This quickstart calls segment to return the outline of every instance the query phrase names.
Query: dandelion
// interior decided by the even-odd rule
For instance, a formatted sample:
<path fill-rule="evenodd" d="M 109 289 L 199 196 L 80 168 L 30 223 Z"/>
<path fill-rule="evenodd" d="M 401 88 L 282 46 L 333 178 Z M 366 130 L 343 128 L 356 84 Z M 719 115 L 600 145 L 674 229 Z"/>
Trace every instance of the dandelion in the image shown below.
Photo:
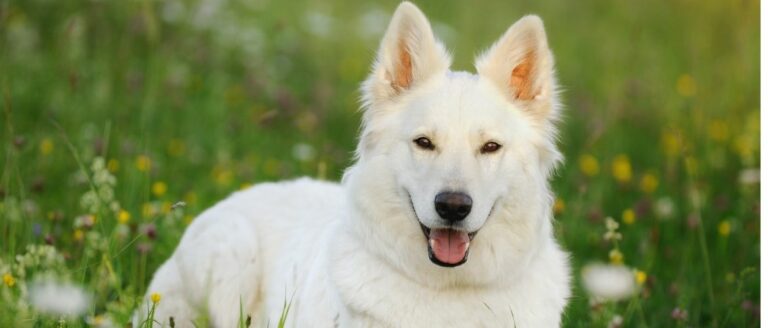
<path fill-rule="evenodd" d="M 636 270 L 635 273 L 635 281 L 637 284 L 638 285 L 643 285 L 646 281 L 647 279 L 647 275 L 644 271 L 640 270 Z"/>
<path fill-rule="evenodd" d="M 16 281 L 14 277 L 9 273 L 5 273 L 3 276 L 3 283 L 8 287 L 12 287 L 14 286 Z"/>
<path fill-rule="evenodd" d="M 579 166 L 581 171 L 584 175 L 592 177 L 598 174 L 600 169 L 598 160 L 593 156 L 588 154 L 580 155 L 579 162 Z"/>
<path fill-rule="evenodd" d="M 595 263 L 586 265 L 582 270 L 582 282 L 587 293 L 594 298 L 600 301 L 617 301 L 625 299 L 633 295 L 636 291 L 635 278 L 631 270 L 625 266 L 621 265 L 609 265 L 598 263 Z"/>
<path fill-rule="evenodd" d="M 39 148 L 40 152 L 43 156 L 47 156 L 51 154 L 54 148 L 54 146 L 53 141 L 49 138 L 43 138 L 40 143 Z"/>
<path fill-rule="evenodd" d="M 632 178 L 632 167 L 628 156 L 624 154 L 621 154 L 613 158 L 612 167 L 612 172 L 614 177 L 618 182 L 623 183 L 629 182 Z"/>
<path fill-rule="evenodd" d="M 251 187 L 253 185 L 249 183 L 242 183 L 239 188 L 241 190 L 245 190 Z"/>
<path fill-rule="evenodd" d="M 129 222 L 131 218 L 131 214 L 128 212 L 124 210 L 120 210 L 117 218 L 119 223 L 121 224 L 125 224 Z"/>
<path fill-rule="evenodd" d="M 140 155 L 136 158 L 135 163 L 135 165 L 138 170 L 142 172 L 144 172 L 148 171 L 151 167 L 151 160 L 148 156 L 144 155 Z"/>
<path fill-rule="evenodd" d="M 153 183 L 151 189 L 153 194 L 157 197 L 161 197 L 166 193 L 167 189 L 167 185 L 166 183 L 161 181 L 156 181 L 158 182 Z"/>
<path fill-rule="evenodd" d="M 116 173 L 119 169 L 120 165 L 118 160 L 114 159 L 110 159 L 107 163 L 107 167 L 108 171 L 112 173 Z"/>
<path fill-rule="evenodd" d="M 625 209 L 622 213 L 622 220 L 625 224 L 630 225 L 634 224 L 636 219 L 636 217 L 635 213 L 633 209 Z"/>
<path fill-rule="evenodd" d="M 711 140 L 719 142 L 723 142 L 727 140 L 729 133 L 729 131 L 727 123 L 721 120 L 712 120 L 708 126 L 708 135 Z"/>
<path fill-rule="evenodd" d="M 30 302 L 39 312 L 65 316 L 76 316 L 82 314 L 90 307 L 91 299 L 90 295 L 80 287 L 67 283 L 59 283 L 51 281 L 39 281 L 32 284 L 30 288 Z"/>
<path fill-rule="evenodd" d="M 222 165 L 218 165 L 213 168 L 212 174 L 214 181 L 220 186 L 225 187 L 230 185 L 233 179 L 233 172 Z"/>
<path fill-rule="evenodd" d="M 682 149 L 682 142 L 681 137 L 679 132 L 672 130 L 665 130 L 662 134 L 661 140 L 663 149 L 665 154 L 669 157 L 676 157 L 681 153 Z"/>
<path fill-rule="evenodd" d="M 83 230 L 79 229 L 76 229 L 73 233 L 73 239 L 78 242 L 82 241 L 84 237 L 84 233 Z"/>
<path fill-rule="evenodd" d="M 148 218 L 152 217 L 157 214 L 157 210 L 153 203 L 149 202 L 147 202 L 142 205 L 142 215 L 143 217 Z"/>
<path fill-rule="evenodd" d="M 621 265 L 623 262 L 623 258 L 624 260 L 623 253 L 617 248 L 613 248 L 609 253 L 609 259 L 612 264 L 617 265 Z"/>
<path fill-rule="evenodd" d="M 729 221 L 730 220 L 722 220 L 718 225 L 718 232 L 721 236 L 726 237 L 730 236 L 731 230 L 731 225 Z"/>
<path fill-rule="evenodd" d="M 161 300 L 161 294 L 160 294 L 156 292 L 150 295 L 150 298 L 153 304 L 158 304 Z"/>
<path fill-rule="evenodd" d="M 696 82 L 692 76 L 688 74 L 682 74 L 678 79 L 676 85 L 677 90 L 679 94 L 686 97 L 690 97 L 696 94 L 697 88 Z"/>
<path fill-rule="evenodd" d="M 562 199 L 558 197 L 555 201 L 553 207 L 554 213 L 557 215 L 561 214 L 564 212 L 566 205 L 563 199 Z"/>
<path fill-rule="evenodd" d="M 641 178 L 640 183 L 640 187 L 641 191 L 647 194 L 653 193 L 657 188 L 659 184 L 658 178 L 652 173 L 645 173 Z"/>
<path fill-rule="evenodd" d="M 182 140 L 178 139 L 172 139 L 169 143 L 167 149 L 168 154 L 174 157 L 179 157 L 183 155 L 186 151 L 186 145 Z"/>

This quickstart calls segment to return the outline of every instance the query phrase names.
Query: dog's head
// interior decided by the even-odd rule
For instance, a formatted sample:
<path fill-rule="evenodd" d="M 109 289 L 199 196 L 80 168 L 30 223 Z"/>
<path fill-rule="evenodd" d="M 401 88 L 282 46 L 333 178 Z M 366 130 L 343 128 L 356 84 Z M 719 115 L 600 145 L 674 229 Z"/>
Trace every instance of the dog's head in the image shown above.
<path fill-rule="evenodd" d="M 370 76 L 363 84 L 364 117 L 357 162 L 346 174 L 345 183 L 350 186 L 352 203 L 361 218 L 354 220 L 371 248 L 408 273 L 432 270 L 451 276 L 449 280 L 478 281 L 493 279 L 503 271 L 524 264 L 541 240 L 550 236 L 551 200 L 548 184 L 549 174 L 561 157 L 555 145 L 555 123 L 558 112 L 553 63 L 542 22 L 537 16 L 526 16 L 510 27 L 496 43 L 476 60 L 477 74 L 449 71 L 451 57 L 434 35 L 424 14 L 413 4 L 404 1 L 397 9 L 383 39 Z"/>

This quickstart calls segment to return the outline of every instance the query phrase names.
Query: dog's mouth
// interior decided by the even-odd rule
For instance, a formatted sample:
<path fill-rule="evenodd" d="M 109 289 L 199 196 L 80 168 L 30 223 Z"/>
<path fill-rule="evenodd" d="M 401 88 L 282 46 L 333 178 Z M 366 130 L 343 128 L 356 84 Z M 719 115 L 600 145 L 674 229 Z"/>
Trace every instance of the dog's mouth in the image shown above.
<path fill-rule="evenodd" d="M 470 232 L 448 228 L 430 228 L 419 222 L 422 230 L 427 240 L 428 255 L 430 260 L 435 264 L 445 267 L 455 267 L 464 264 L 467 260 L 469 252 L 470 244 L 477 232 Z"/>

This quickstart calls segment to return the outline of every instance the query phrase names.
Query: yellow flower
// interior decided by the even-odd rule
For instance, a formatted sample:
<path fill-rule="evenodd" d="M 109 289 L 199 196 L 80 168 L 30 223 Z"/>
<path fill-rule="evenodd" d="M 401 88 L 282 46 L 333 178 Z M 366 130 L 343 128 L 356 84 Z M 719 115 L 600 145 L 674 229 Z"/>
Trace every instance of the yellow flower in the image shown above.
<path fill-rule="evenodd" d="M 193 221 L 194 217 L 190 215 L 185 215 L 183 219 L 184 224 L 187 225 L 188 225 Z"/>
<path fill-rule="evenodd" d="M 645 193 L 651 194 L 652 193 L 656 190 L 659 184 L 659 181 L 657 177 L 652 173 L 645 173 L 641 178 L 640 185 L 640 189 Z"/>
<path fill-rule="evenodd" d="M 558 197 L 555 201 L 553 208 L 554 211 L 556 215 L 562 214 L 564 212 L 566 205 L 564 201 L 560 198 Z"/>
<path fill-rule="evenodd" d="M 635 213 L 633 209 L 625 209 L 622 213 L 622 220 L 625 224 L 630 225 L 634 223 L 636 219 Z"/>
<path fill-rule="evenodd" d="M 163 214 L 167 214 L 170 213 L 171 210 L 173 205 L 172 203 L 168 201 L 164 201 L 161 206 L 161 211 Z"/>
<path fill-rule="evenodd" d="M 588 154 L 580 155 L 579 162 L 579 166 L 583 174 L 587 176 L 594 176 L 598 174 L 600 169 L 598 160 L 593 156 Z"/>
<path fill-rule="evenodd" d="M 169 143 L 167 148 L 168 154 L 174 157 L 178 157 L 183 155 L 186 151 L 186 145 L 182 140 L 178 139 L 172 139 Z"/>
<path fill-rule="evenodd" d="M 727 140 L 729 133 L 729 131 L 727 123 L 721 120 L 714 120 L 709 123 L 708 128 L 708 134 L 710 138 L 714 141 L 722 142 Z"/>
<path fill-rule="evenodd" d="M 107 163 L 107 167 L 108 171 L 112 173 L 116 173 L 119 169 L 120 165 L 119 166 L 119 161 L 115 159 L 110 159 Z"/>
<path fill-rule="evenodd" d="M 730 236 L 731 230 L 731 225 L 729 221 L 728 220 L 724 220 L 719 223 L 718 228 L 718 232 L 721 236 L 726 237 Z"/>
<path fill-rule="evenodd" d="M 78 242 L 83 240 L 84 236 L 84 232 L 80 229 L 76 229 L 73 234 L 73 239 Z"/>
<path fill-rule="evenodd" d="M 647 274 L 643 271 L 639 270 L 636 270 L 635 275 L 635 280 L 638 285 L 642 285 L 646 282 L 647 278 Z"/>
<path fill-rule="evenodd" d="M 683 96 L 688 97 L 692 96 L 696 94 L 697 88 L 696 82 L 693 77 L 688 74 L 683 74 L 678 78 L 676 86 L 679 94 Z"/>
<path fill-rule="evenodd" d="M 215 182 L 219 185 L 223 187 L 229 186 L 233 179 L 233 172 L 222 165 L 218 165 L 213 168 L 212 175 Z"/>
<path fill-rule="evenodd" d="M 151 160 L 148 156 L 144 155 L 139 155 L 136 159 L 135 164 L 137 169 L 142 172 L 148 171 L 151 167 Z"/>
<path fill-rule="evenodd" d="M 118 222 L 121 224 L 125 224 L 129 222 L 131 218 L 131 214 L 128 212 L 124 210 L 120 210 L 118 214 Z"/>
<path fill-rule="evenodd" d="M 160 302 L 161 298 L 161 294 L 155 292 L 150 295 L 150 298 L 153 304 L 157 304 Z"/>
<path fill-rule="evenodd" d="M 613 158 L 612 167 L 612 172 L 615 179 L 620 182 L 623 183 L 629 182 L 632 178 L 632 167 L 628 156 L 624 154 L 621 154 Z"/>
<path fill-rule="evenodd" d="M 151 203 L 147 202 L 143 204 L 142 209 L 142 216 L 146 218 L 149 218 L 155 215 L 157 211 L 156 210 L 155 206 Z"/>
<path fill-rule="evenodd" d="M 623 262 L 623 255 L 620 250 L 619 251 L 616 247 L 609 252 L 609 258 L 611 263 L 616 265 L 624 263 Z"/>
<path fill-rule="evenodd" d="M 53 141 L 49 138 L 45 138 L 43 139 L 42 139 L 39 146 L 40 152 L 43 156 L 47 156 L 48 155 L 53 151 L 54 147 Z"/>
<path fill-rule="evenodd" d="M 11 287 L 13 287 L 15 284 L 15 278 L 9 273 L 5 273 L 3 276 L 3 282 L 6 286 Z"/>
<path fill-rule="evenodd" d="M 151 188 L 153 194 L 158 197 L 161 197 L 166 193 L 167 189 L 167 184 L 161 181 L 154 182 Z"/>
<path fill-rule="evenodd" d="M 240 186 L 240 190 L 244 190 L 249 188 L 253 185 L 250 183 L 242 183 Z"/>
<path fill-rule="evenodd" d="M 197 200 L 198 198 L 195 192 L 194 191 L 190 191 L 186 193 L 184 197 L 185 202 L 189 205 L 193 205 L 197 203 Z"/>
<path fill-rule="evenodd" d="M 681 153 L 682 149 L 682 138 L 679 132 L 671 130 L 663 131 L 661 139 L 662 144 L 665 154 L 669 157 L 676 157 Z"/>

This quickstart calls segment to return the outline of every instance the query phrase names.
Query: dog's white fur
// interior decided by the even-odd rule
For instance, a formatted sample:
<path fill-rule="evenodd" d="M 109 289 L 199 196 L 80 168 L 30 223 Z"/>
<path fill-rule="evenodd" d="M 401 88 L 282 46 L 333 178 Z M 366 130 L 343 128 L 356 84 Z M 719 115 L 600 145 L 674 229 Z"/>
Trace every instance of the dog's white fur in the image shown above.
<path fill-rule="evenodd" d="M 364 121 L 355 164 L 347 170 L 341 185 L 304 178 L 288 182 L 261 184 L 231 196 L 203 213 L 192 223 L 172 257 L 157 272 L 147 292 L 163 295 L 154 318 L 163 323 L 173 316 L 177 327 L 190 326 L 193 319 L 205 314 L 216 327 L 235 327 L 242 313 L 253 317 L 254 326 L 276 325 L 286 301 L 291 303 L 286 325 L 296 327 L 558 327 L 570 292 L 569 260 L 553 238 L 551 206 L 554 200 L 547 181 L 561 157 L 555 145 L 555 126 L 559 110 L 552 60 L 541 19 L 528 15 L 517 22 L 477 62 L 478 75 L 449 71 L 450 57 L 433 35 L 427 19 L 415 5 L 405 2 L 398 7 L 383 40 L 370 77 L 363 83 Z M 427 258 L 427 241 L 418 222 L 428 227 L 444 227 L 434 207 L 435 194 L 445 190 L 459 190 L 473 197 L 473 210 L 458 229 L 476 233 L 466 263 L 454 268 L 438 267 Z M 421 136 L 430 138 L 435 146 L 433 152 L 418 148 L 412 141 Z M 503 146 L 496 153 L 482 153 L 478 150 L 490 140 Z M 149 306 L 146 300 L 133 321 L 138 325 Z"/>

